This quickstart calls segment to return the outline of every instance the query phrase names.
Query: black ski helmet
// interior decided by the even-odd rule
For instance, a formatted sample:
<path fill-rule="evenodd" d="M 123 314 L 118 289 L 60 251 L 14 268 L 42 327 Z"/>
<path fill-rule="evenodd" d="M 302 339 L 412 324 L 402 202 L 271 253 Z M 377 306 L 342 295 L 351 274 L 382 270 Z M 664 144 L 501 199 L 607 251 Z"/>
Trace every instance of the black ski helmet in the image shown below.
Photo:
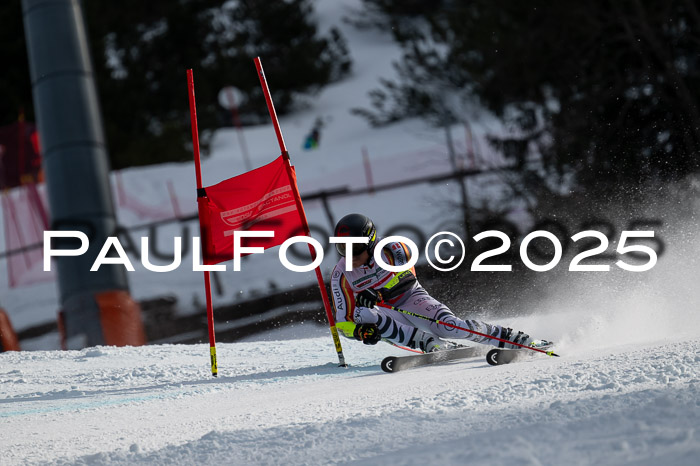
<path fill-rule="evenodd" d="M 376 229 L 372 221 L 367 217 L 361 214 L 354 213 L 345 216 L 335 225 L 334 236 L 339 237 L 366 237 L 370 240 L 367 245 L 361 244 L 353 244 L 353 250 L 355 256 L 367 250 L 371 255 L 377 240 Z M 336 243 L 336 247 L 340 256 L 345 256 L 345 245 L 341 243 Z"/>

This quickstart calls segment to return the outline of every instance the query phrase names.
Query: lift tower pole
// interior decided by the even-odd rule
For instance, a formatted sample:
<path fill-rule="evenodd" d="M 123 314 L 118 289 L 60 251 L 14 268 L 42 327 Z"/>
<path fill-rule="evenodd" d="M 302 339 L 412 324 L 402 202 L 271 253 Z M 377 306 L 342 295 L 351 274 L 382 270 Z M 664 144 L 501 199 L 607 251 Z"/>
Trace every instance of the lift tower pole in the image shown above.
<path fill-rule="evenodd" d="M 108 159 L 101 117 L 81 8 L 79 0 L 22 0 L 23 18 L 30 68 L 34 104 L 43 155 L 43 165 L 47 186 L 52 230 L 80 230 L 90 238 L 90 247 L 84 255 L 76 257 L 58 257 L 55 264 L 62 311 L 61 325 L 66 346 L 71 349 L 97 345 L 137 345 L 146 343 L 138 304 L 130 297 L 125 268 L 121 265 L 103 265 L 95 273 L 89 270 L 108 236 L 115 236 L 117 224 L 110 189 Z M 57 248 L 76 249 L 76 245 L 66 239 L 53 246 Z"/>

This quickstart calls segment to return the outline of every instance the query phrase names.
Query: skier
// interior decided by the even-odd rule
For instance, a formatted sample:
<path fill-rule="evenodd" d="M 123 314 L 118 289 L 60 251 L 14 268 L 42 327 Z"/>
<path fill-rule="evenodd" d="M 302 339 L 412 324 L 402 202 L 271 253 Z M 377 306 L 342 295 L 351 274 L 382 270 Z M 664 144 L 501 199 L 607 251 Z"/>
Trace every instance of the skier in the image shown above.
<path fill-rule="evenodd" d="M 306 138 L 303 145 L 303 149 L 310 150 L 318 148 L 320 143 L 320 131 L 325 125 L 323 120 L 319 116 L 315 121 L 314 125 L 310 133 Z"/>
<path fill-rule="evenodd" d="M 341 258 L 332 272 L 331 286 L 337 326 L 343 333 L 367 344 L 373 345 L 384 339 L 396 345 L 417 349 L 427 353 L 455 347 L 454 343 L 443 341 L 442 338 L 463 339 L 510 349 L 519 347 L 385 308 L 376 305 L 383 302 L 401 309 L 433 319 L 502 339 L 513 343 L 540 348 L 552 345 L 545 340 L 532 340 L 527 334 L 504 327 L 473 320 L 463 320 L 454 315 L 450 309 L 428 294 L 418 281 L 413 269 L 396 273 L 383 269 L 373 260 L 374 248 L 378 240 L 373 222 L 366 216 L 359 214 L 348 214 L 337 223 L 334 234 L 338 237 L 368 237 L 368 244 L 352 244 L 352 257 L 346 256 L 346 246 L 342 243 L 335 244 Z M 389 242 L 381 252 L 386 263 L 395 267 L 407 264 L 410 259 L 410 251 L 403 243 Z M 346 261 L 352 261 L 352 271 L 346 271 Z"/>

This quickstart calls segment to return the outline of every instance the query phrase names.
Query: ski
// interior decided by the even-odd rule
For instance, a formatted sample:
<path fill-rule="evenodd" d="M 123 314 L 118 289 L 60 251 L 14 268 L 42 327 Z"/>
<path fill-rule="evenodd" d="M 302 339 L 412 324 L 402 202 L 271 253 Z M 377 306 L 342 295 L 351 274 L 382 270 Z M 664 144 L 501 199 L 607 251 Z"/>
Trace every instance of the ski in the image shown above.
<path fill-rule="evenodd" d="M 431 353 L 402 356 L 390 356 L 383 359 L 381 363 L 381 367 L 384 372 L 395 372 L 416 367 L 434 364 L 459 359 L 467 358 L 478 355 L 483 353 L 481 348 L 471 347 L 460 348 L 438 351 Z"/>
<path fill-rule="evenodd" d="M 493 366 L 507 364 L 532 356 L 535 352 L 530 352 L 519 349 L 514 349 L 494 348 L 489 351 L 486 356 L 486 360 L 488 364 Z M 553 346 L 551 345 L 540 348 L 545 350 L 550 348 Z M 557 356 L 553 353 L 547 353 L 548 355 Z"/>
<path fill-rule="evenodd" d="M 486 360 L 488 364 L 493 366 L 511 363 L 512 362 L 522 357 L 522 350 L 506 349 L 500 349 L 496 348 L 489 351 L 486 356 Z"/>

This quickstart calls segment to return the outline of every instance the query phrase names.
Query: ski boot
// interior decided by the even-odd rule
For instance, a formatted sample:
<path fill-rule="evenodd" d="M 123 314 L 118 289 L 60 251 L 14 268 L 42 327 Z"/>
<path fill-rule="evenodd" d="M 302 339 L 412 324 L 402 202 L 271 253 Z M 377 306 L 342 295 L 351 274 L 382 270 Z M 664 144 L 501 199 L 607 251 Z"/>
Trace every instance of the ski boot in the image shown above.
<path fill-rule="evenodd" d="M 413 349 L 419 349 L 425 353 L 430 353 L 443 350 L 444 349 L 443 341 L 431 334 L 416 329 L 409 342 L 408 346 Z"/>
<path fill-rule="evenodd" d="M 539 349 L 546 349 L 553 346 L 552 342 L 545 340 L 537 340 L 533 339 L 527 334 L 521 331 L 515 332 L 510 328 L 504 327 L 503 326 L 500 338 L 515 344 L 510 344 L 502 342 L 499 342 L 499 347 L 509 349 L 521 349 L 522 347 L 516 345 L 521 345 Z"/>

